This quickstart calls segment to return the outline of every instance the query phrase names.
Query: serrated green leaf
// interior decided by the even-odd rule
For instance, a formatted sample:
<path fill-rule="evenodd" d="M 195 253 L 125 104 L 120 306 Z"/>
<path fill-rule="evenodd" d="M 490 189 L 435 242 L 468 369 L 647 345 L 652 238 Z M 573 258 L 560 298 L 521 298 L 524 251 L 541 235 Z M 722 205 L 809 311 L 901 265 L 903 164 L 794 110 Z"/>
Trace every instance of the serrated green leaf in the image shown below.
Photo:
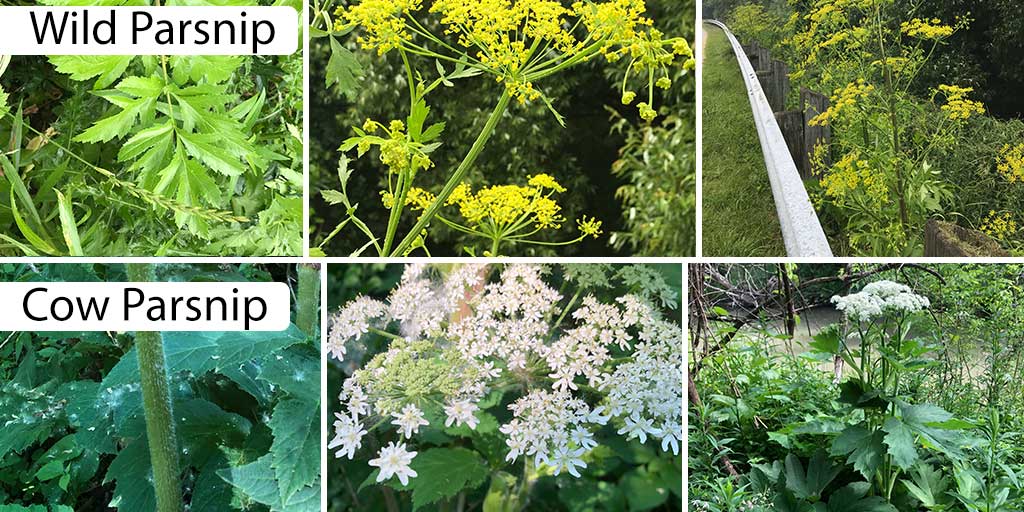
<path fill-rule="evenodd" d="M 274 470 L 279 488 L 281 502 L 289 502 L 295 493 L 315 480 L 319 472 L 320 462 L 319 453 L 320 449 L 318 403 L 294 399 L 289 399 L 279 403 L 275 408 L 270 423 L 274 438 L 270 452 L 273 458 L 271 465 Z"/>
<path fill-rule="evenodd" d="M 464 448 L 432 448 L 419 453 L 409 466 L 417 472 L 418 476 L 410 480 L 408 487 L 413 491 L 413 510 L 442 499 L 454 496 L 464 489 L 476 489 L 486 478 L 488 473 L 480 458 L 473 452 Z"/>
<path fill-rule="evenodd" d="M 94 86 L 95 90 L 105 88 L 122 76 L 134 57 L 130 56 L 103 56 L 69 55 L 67 56 L 53 56 L 47 57 L 58 72 L 69 74 L 72 79 L 79 81 L 83 81 L 99 76 Z"/>
<path fill-rule="evenodd" d="M 228 176 L 239 176 L 246 171 L 240 160 L 239 156 L 228 151 L 223 145 L 223 140 L 217 135 L 180 132 L 179 137 L 190 155 L 200 161 L 211 169 Z"/>
<path fill-rule="evenodd" d="M 356 93 L 362 73 L 362 69 L 355 55 L 339 43 L 335 37 L 330 37 L 331 53 L 326 70 L 326 83 L 327 87 L 336 84 L 343 95 L 351 97 Z"/>
<path fill-rule="evenodd" d="M 831 454 L 837 456 L 848 455 L 847 461 L 867 479 L 873 478 L 875 472 L 881 463 L 885 452 L 883 445 L 883 434 L 879 431 L 871 432 L 861 424 L 847 427 L 834 441 L 831 448 Z"/>
<path fill-rule="evenodd" d="M 841 468 L 832 465 L 823 451 L 818 450 L 808 462 L 806 473 L 802 463 L 796 455 L 791 453 L 786 457 L 784 465 L 785 466 L 786 486 L 797 498 L 815 501 L 821 497 L 824 490 L 840 472 Z"/>
<path fill-rule="evenodd" d="M 153 479 L 148 446 L 145 439 L 137 439 L 121 450 L 111 463 L 104 479 L 104 483 L 116 482 L 110 506 L 125 512 L 147 512 L 154 511 L 156 506 L 155 492 L 151 483 Z"/>
<path fill-rule="evenodd" d="M 916 463 L 918 459 L 918 454 L 915 445 L 913 432 L 900 419 L 893 417 L 889 417 L 885 422 L 882 428 L 887 433 L 884 438 L 884 442 L 888 448 L 888 452 L 891 456 L 893 461 L 902 469 L 906 471 Z"/>
<path fill-rule="evenodd" d="M 310 345 L 297 345 L 265 358 L 262 364 L 262 371 L 259 378 L 273 384 L 294 398 L 311 403 L 319 401 L 320 397 L 319 385 L 320 381 L 320 357 Z"/>
<path fill-rule="evenodd" d="M 139 118 L 148 115 L 154 110 L 156 103 L 156 98 L 150 97 L 142 97 L 126 101 L 121 111 L 113 115 L 97 121 L 90 127 L 74 137 L 74 141 L 87 143 L 104 142 L 127 135 L 133 128 Z"/>
<path fill-rule="evenodd" d="M 199 375 L 223 366 L 235 366 L 305 340 L 306 336 L 293 324 L 285 331 L 278 333 L 244 331 L 232 332 L 167 332 L 163 334 L 164 348 L 168 369 L 171 373 L 186 371 Z M 121 358 L 103 381 L 103 388 L 115 387 L 138 382 L 138 362 L 134 347 Z"/>
<path fill-rule="evenodd" d="M 217 84 L 228 80 L 244 62 L 242 56 L 213 56 L 191 55 L 189 56 L 170 56 L 169 61 L 172 72 L 172 76 L 175 82 L 180 84 L 190 80 L 196 83 L 206 83 Z"/>

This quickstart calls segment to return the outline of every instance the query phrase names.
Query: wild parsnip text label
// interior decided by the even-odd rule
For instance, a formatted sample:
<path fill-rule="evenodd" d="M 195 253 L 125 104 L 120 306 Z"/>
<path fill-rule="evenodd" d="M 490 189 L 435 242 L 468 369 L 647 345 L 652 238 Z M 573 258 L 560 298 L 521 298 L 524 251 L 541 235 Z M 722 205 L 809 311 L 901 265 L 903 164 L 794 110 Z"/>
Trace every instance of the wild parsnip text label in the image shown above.
<path fill-rule="evenodd" d="M 290 324 L 290 291 L 285 283 L 115 283 L 75 282 L 53 283 L 20 282 L 16 283 L 0 283 L 0 311 L 4 311 L 0 323 L 0 330 L 13 331 L 282 331 Z"/>
<path fill-rule="evenodd" d="M 298 50 L 298 12 L 291 7 L 279 6 L 223 7 L 202 6 L 122 7 L 0 7 L 0 54 L 19 55 L 49 55 L 58 54 L 91 55 L 287 55 Z"/>

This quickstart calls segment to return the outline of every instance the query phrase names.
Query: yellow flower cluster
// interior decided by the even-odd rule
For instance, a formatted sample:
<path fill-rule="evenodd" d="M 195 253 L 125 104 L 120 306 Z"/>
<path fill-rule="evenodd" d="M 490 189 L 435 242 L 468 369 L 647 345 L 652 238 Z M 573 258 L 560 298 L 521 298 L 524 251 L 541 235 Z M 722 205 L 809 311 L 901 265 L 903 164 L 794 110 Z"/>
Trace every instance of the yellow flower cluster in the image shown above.
<path fill-rule="evenodd" d="M 968 119 L 973 114 L 984 114 L 985 111 L 984 106 L 981 102 L 967 99 L 967 95 L 975 90 L 972 88 L 964 88 L 952 85 L 939 85 L 938 90 L 946 95 L 947 103 L 940 108 L 947 113 L 949 118 L 955 121 L 962 121 Z"/>
<path fill-rule="evenodd" d="M 901 23 L 901 32 L 911 37 L 936 40 L 948 37 L 953 34 L 954 28 L 950 26 L 942 24 L 941 20 L 937 19 L 926 20 L 918 18 L 915 18 L 907 22 Z"/>
<path fill-rule="evenodd" d="M 1013 146 L 1006 144 L 1000 149 L 997 165 L 998 172 L 1010 183 L 1020 182 L 1024 183 L 1024 144 L 1020 144 Z"/>
<path fill-rule="evenodd" d="M 357 146 L 359 155 L 366 153 L 374 145 L 379 145 L 381 162 L 388 167 L 391 173 L 398 174 L 410 169 L 414 172 L 432 167 L 433 163 L 426 154 L 421 151 L 419 145 L 412 143 L 407 136 L 404 123 L 399 120 L 392 120 L 386 127 L 378 122 L 368 119 L 363 123 L 362 131 L 355 129 L 359 136 Z M 379 130 L 383 131 L 385 136 L 373 136 Z"/>
<path fill-rule="evenodd" d="M 842 198 L 858 189 L 863 189 L 869 199 L 875 205 L 880 207 L 888 201 L 889 193 L 889 188 L 884 179 L 884 173 L 876 172 L 866 160 L 861 159 L 859 153 L 854 152 L 846 155 L 841 161 L 835 164 L 830 172 L 822 178 L 821 183 L 826 195 L 833 198 Z"/>
<path fill-rule="evenodd" d="M 588 219 L 585 215 L 581 219 L 577 220 L 577 225 L 580 232 L 585 236 L 591 236 L 596 238 L 596 237 L 604 232 L 601 230 L 602 222 L 593 218 Z"/>
<path fill-rule="evenodd" d="M 347 9 L 339 6 L 335 12 L 336 17 L 334 30 L 339 31 L 350 25 L 359 25 L 365 28 L 365 35 L 361 35 L 357 40 L 363 47 L 370 49 L 376 49 L 380 55 L 400 46 L 402 42 L 409 39 L 409 33 L 403 16 L 420 9 L 420 0 L 363 0 Z"/>
<path fill-rule="evenodd" d="M 1005 240 L 1015 235 L 1018 231 L 1018 226 L 1011 213 L 1007 212 L 1000 214 L 993 210 L 989 214 L 983 221 L 980 230 L 991 237 L 1001 240 Z"/>
<path fill-rule="evenodd" d="M 559 213 L 561 209 L 557 202 L 550 197 L 551 193 L 565 190 L 550 176 L 542 174 L 531 177 L 527 186 L 511 185 L 495 185 L 473 192 L 468 184 L 462 183 L 456 188 L 446 201 L 446 205 L 457 205 L 462 216 L 471 224 L 480 224 L 488 222 L 499 228 L 505 228 L 530 219 L 537 229 L 559 228 L 565 219 Z"/>
<path fill-rule="evenodd" d="M 837 89 L 831 99 L 833 103 L 828 109 L 811 120 L 809 124 L 813 126 L 827 125 L 835 119 L 844 111 L 855 105 L 858 99 L 863 98 L 875 90 L 874 86 L 866 83 L 865 79 L 860 79 L 849 84 L 842 89 Z"/>
<path fill-rule="evenodd" d="M 635 40 L 644 28 L 652 24 L 651 20 L 642 16 L 647 9 L 643 0 L 611 0 L 601 3 L 590 1 L 585 2 L 579 1 L 572 5 L 573 10 L 587 29 L 592 40 L 606 40 L 607 46 L 616 45 L 626 45 Z"/>

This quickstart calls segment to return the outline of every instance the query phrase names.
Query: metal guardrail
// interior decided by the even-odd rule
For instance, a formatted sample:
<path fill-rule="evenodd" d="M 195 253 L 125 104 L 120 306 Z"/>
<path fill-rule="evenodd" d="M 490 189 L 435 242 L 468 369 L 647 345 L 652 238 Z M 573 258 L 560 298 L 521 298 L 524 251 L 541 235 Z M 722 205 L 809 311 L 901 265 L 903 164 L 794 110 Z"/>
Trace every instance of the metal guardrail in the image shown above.
<path fill-rule="evenodd" d="M 741 45 L 725 24 L 715 20 L 704 20 L 724 30 L 731 44 L 747 87 L 751 107 L 770 181 L 787 255 L 793 257 L 833 257 L 831 249 L 788 148 L 770 105 L 754 70 Z"/>

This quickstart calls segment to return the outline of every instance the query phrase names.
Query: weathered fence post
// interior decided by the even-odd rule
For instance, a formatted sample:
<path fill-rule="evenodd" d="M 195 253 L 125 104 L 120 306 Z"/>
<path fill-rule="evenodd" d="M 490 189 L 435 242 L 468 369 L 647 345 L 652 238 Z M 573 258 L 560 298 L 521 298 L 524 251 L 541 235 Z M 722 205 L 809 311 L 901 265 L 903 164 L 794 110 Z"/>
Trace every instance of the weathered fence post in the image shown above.
<path fill-rule="evenodd" d="M 810 121 L 821 113 L 826 111 L 830 105 L 830 100 L 828 96 L 810 90 L 805 88 L 801 88 L 800 95 L 801 110 L 804 118 L 804 148 L 802 157 L 798 162 L 802 175 L 811 176 L 812 170 L 810 156 L 819 144 L 827 146 L 831 143 L 831 132 L 830 127 L 821 125 L 811 126 Z M 826 152 L 823 159 L 826 166 L 831 166 L 831 155 Z"/>
<path fill-rule="evenodd" d="M 998 242 L 980 231 L 969 229 L 952 223 L 930 219 L 925 225 L 925 257 L 980 257 L 984 256 L 1001 257 L 1007 257 L 1011 254 L 1001 247 Z"/>
<path fill-rule="evenodd" d="M 760 48 L 759 44 L 754 40 L 745 51 L 747 57 L 751 64 L 752 68 L 756 71 L 760 71 Z"/>
<path fill-rule="evenodd" d="M 775 117 L 782 133 L 794 162 L 800 162 L 804 152 L 804 128 L 803 113 L 797 110 L 790 111 L 775 112 Z M 808 179 L 809 173 L 805 174 L 804 170 L 799 168 L 801 179 Z"/>

